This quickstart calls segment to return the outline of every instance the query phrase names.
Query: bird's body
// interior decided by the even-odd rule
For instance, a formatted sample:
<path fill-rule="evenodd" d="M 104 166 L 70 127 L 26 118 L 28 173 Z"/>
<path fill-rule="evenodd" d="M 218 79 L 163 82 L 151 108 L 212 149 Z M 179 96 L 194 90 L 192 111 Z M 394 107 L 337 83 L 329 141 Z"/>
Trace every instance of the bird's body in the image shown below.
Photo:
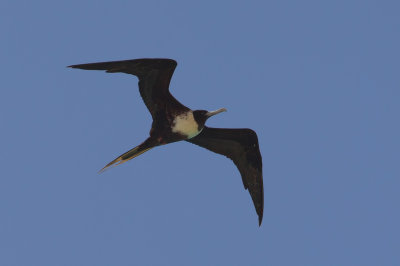
<path fill-rule="evenodd" d="M 205 127 L 205 122 L 209 117 L 227 110 L 223 108 L 210 112 L 203 110 L 192 110 L 178 102 L 169 92 L 169 84 L 177 63 L 172 59 L 136 59 L 132 60 L 117 61 L 74 65 L 69 67 L 90 70 L 105 70 L 110 73 L 121 72 L 134 75 L 139 78 L 139 91 L 152 116 L 153 121 L 149 136 L 143 143 L 118 157 L 104 167 L 101 172 L 111 166 L 124 163 L 157 146 L 184 140 L 223 155 L 233 160 L 240 172 L 244 186 L 250 192 L 261 224 L 263 213 L 263 195 L 262 162 L 256 133 L 250 129 L 222 129 Z"/>
<path fill-rule="evenodd" d="M 172 123 L 171 131 L 180 135 L 184 136 L 188 139 L 189 139 L 196 136 L 200 133 L 203 128 L 198 126 L 200 125 L 196 122 L 196 121 L 193 114 L 193 111 L 190 111 L 183 113 L 175 117 Z"/>

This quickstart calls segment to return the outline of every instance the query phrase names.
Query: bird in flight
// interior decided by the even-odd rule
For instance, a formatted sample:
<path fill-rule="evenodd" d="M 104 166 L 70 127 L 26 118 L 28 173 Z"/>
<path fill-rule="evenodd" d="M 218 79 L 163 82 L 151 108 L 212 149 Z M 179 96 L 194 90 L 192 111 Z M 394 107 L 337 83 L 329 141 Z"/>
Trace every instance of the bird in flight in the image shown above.
<path fill-rule="evenodd" d="M 256 133 L 250 129 L 213 128 L 205 126 L 206 120 L 215 115 L 227 110 L 223 108 L 214 111 L 198 110 L 192 110 L 182 104 L 172 96 L 169 90 L 170 81 L 177 64 L 176 60 L 156 58 L 139 59 L 72 65 L 68 67 L 89 70 L 104 70 L 108 73 L 127 73 L 138 77 L 140 94 L 153 119 L 150 135 L 143 143 L 121 155 L 106 165 L 100 172 L 106 170 L 109 166 L 119 165 L 134 158 L 155 147 L 178 141 L 184 140 L 225 156 L 232 160 L 237 167 L 241 175 L 244 187 L 249 190 L 253 202 L 261 225 L 263 214 L 264 199 L 262 169 L 262 159 L 259 149 L 258 139 Z"/>

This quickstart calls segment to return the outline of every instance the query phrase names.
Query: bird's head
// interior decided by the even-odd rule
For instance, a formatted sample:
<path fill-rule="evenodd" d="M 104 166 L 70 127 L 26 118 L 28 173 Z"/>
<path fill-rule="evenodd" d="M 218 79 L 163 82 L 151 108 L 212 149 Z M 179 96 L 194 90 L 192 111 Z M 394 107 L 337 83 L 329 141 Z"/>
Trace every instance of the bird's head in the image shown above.
<path fill-rule="evenodd" d="M 193 114 L 194 118 L 198 124 L 199 126 L 199 128 L 203 128 L 207 119 L 211 117 L 222 112 L 228 111 L 224 108 L 220 108 L 220 109 L 214 111 L 198 110 L 193 111 Z"/>

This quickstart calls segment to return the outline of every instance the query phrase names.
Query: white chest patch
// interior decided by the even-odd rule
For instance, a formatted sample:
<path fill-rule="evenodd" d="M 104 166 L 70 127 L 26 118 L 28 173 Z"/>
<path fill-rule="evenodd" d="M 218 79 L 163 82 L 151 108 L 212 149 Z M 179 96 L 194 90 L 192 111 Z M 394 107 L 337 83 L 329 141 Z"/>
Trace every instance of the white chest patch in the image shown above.
<path fill-rule="evenodd" d="M 199 134 L 201 131 L 198 130 L 198 125 L 194 118 L 193 113 L 194 112 L 190 111 L 189 112 L 181 114 L 174 119 L 172 126 L 172 132 L 177 133 L 184 135 L 185 135 L 189 138 L 192 138 Z"/>

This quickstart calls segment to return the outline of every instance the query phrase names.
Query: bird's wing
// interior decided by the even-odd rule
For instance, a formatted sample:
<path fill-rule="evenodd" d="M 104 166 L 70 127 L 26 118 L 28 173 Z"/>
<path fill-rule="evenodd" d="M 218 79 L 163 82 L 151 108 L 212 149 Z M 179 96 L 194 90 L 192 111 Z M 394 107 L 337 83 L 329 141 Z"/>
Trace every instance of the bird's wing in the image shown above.
<path fill-rule="evenodd" d="M 259 149 L 258 139 L 256 133 L 250 129 L 225 129 L 204 127 L 201 133 L 195 137 L 187 140 L 187 141 L 200 146 L 216 153 L 221 154 L 231 159 L 235 164 L 240 172 L 245 189 L 248 189 L 252 198 L 255 208 L 259 218 L 259 224 L 261 225 L 263 214 L 264 197 L 263 188 L 262 165 L 262 158 Z"/>
<path fill-rule="evenodd" d="M 179 111 L 186 111 L 189 109 L 178 101 L 170 94 L 169 89 L 170 80 L 177 65 L 177 61 L 170 59 L 154 59 L 147 58 L 143 59 L 136 59 L 132 60 L 116 61 L 93 63 L 74 65 L 68 67 L 89 70 L 106 70 L 107 73 L 116 73 L 120 72 L 134 75 L 139 78 L 139 90 L 145 104 L 154 119 L 159 110 L 164 110 L 167 108 L 174 108 Z"/>

